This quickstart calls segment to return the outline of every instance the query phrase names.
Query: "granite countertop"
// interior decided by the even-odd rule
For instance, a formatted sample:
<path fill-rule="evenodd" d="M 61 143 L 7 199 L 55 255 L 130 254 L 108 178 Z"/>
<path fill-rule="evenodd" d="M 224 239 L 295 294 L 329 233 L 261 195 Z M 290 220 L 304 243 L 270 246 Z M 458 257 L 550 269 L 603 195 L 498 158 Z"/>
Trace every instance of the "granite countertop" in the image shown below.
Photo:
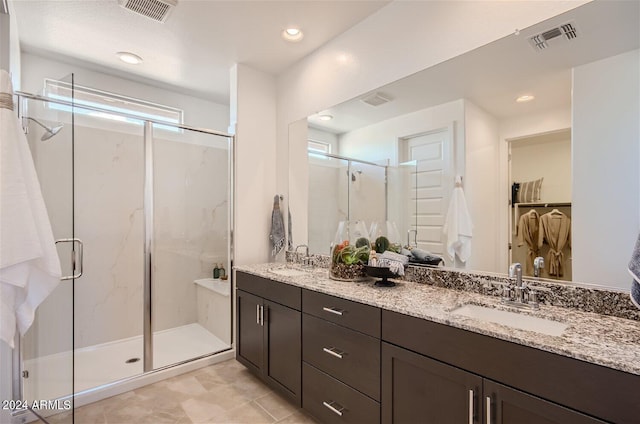
<path fill-rule="evenodd" d="M 343 282 L 329 279 L 327 268 L 308 269 L 306 274 L 287 277 L 269 271 L 275 268 L 300 268 L 289 265 L 269 263 L 252 265 L 236 266 L 236 270 L 245 272 L 296 286 L 393 311 L 512 342 L 634 374 L 640 375 L 640 322 L 632 320 L 555 306 L 540 305 L 539 310 L 517 310 L 520 313 L 566 323 L 568 327 L 561 336 L 551 336 L 536 332 L 517 329 L 503 325 L 452 314 L 451 311 L 465 304 L 476 304 L 512 311 L 516 309 L 501 304 L 500 298 L 409 281 L 394 280 L 398 285 L 390 288 L 375 287 L 371 282 Z"/>

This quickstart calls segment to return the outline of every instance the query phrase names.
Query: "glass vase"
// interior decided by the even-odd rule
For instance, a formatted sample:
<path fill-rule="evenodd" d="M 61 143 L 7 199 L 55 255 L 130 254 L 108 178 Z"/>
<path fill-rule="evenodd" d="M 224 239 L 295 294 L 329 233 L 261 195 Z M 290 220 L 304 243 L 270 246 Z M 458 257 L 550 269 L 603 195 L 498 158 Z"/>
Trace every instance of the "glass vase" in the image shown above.
<path fill-rule="evenodd" d="M 331 279 L 342 281 L 360 281 L 370 279 L 366 274 L 365 266 L 368 262 L 371 245 L 366 227 L 363 221 L 340 221 L 331 246 L 331 262 L 329 275 Z"/>
<path fill-rule="evenodd" d="M 369 233 L 372 249 L 376 251 L 379 254 L 388 250 L 397 253 L 401 253 L 402 249 L 402 244 L 396 224 L 391 221 L 374 221 L 371 226 Z"/>

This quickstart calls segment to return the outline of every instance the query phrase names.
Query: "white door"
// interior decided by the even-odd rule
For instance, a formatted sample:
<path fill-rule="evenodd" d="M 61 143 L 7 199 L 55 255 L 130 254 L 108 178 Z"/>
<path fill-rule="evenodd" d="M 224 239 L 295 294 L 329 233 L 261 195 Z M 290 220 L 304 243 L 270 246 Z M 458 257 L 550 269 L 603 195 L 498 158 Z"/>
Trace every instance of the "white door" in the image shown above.
<path fill-rule="evenodd" d="M 442 256 L 446 252 L 443 240 L 442 229 L 444 225 L 452 183 L 453 158 L 451 136 L 449 128 L 445 128 L 440 130 L 405 139 L 407 160 L 415 160 L 417 164 L 414 178 L 412 178 L 411 194 L 408 198 L 407 210 L 409 222 L 414 223 L 412 228 L 417 230 L 416 239 L 417 247 Z"/>

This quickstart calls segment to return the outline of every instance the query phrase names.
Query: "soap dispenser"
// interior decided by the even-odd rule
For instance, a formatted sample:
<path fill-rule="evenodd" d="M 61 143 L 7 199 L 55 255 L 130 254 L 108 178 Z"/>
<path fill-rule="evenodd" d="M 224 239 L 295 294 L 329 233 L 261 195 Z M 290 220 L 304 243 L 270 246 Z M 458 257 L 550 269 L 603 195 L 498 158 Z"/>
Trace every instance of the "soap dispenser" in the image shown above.
<path fill-rule="evenodd" d="M 215 279 L 219 279 L 220 277 L 220 269 L 218 265 L 219 264 L 215 264 L 215 266 L 213 270 L 213 278 Z"/>
<path fill-rule="evenodd" d="M 220 264 L 219 271 L 219 276 L 222 280 L 226 280 L 226 271 L 223 264 Z"/>

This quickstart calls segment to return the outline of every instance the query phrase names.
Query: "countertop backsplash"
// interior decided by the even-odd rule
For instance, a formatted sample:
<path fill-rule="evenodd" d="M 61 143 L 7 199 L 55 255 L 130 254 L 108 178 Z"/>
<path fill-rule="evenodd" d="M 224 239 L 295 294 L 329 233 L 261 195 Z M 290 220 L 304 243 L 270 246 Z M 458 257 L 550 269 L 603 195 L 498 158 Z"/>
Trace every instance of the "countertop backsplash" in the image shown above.
<path fill-rule="evenodd" d="M 631 301 L 628 293 L 611 290 L 601 287 L 578 283 L 557 283 L 547 280 L 529 279 L 524 276 L 523 280 L 528 285 L 538 289 L 538 302 L 550 306 L 557 306 L 633 320 L 640 321 L 640 312 Z M 405 271 L 405 276 L 397 279 L 432 285 L 439 287 L 499 297 L 502 292 L 502 286 L 514 280 L 503 276 L 433 267 L 409 265 Z M 311 254 L 311 259 L 314 267 L 329 269 L 330 259 L 328 255 Z M 304 255 L 286 251 L 286 259 L 287 263 L 302 264 Z"/>

